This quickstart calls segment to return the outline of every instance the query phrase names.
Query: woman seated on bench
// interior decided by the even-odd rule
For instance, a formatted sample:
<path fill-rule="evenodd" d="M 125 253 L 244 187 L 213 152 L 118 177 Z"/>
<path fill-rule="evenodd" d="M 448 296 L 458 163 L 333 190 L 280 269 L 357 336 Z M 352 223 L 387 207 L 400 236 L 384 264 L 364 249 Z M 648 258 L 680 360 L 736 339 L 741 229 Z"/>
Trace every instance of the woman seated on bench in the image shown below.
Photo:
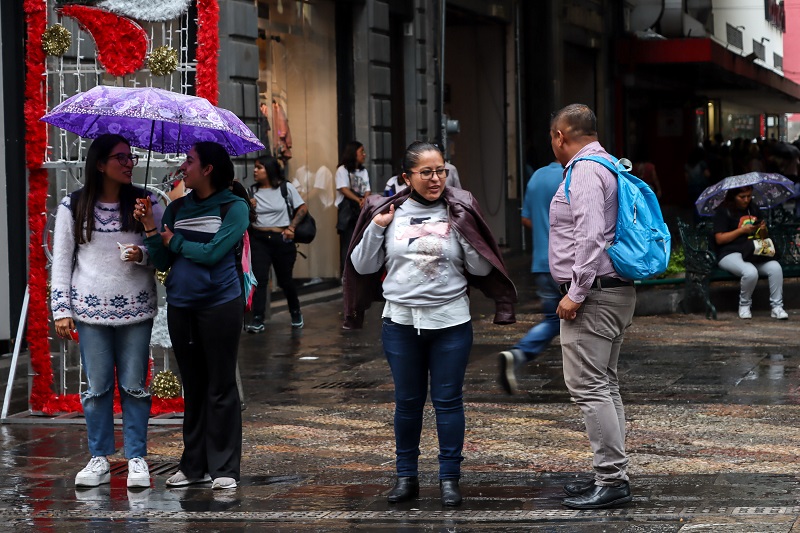
<path fill-rule="evenodd" d="M 783 278 L 782 266 L 773 258 L 756 254 L 754 239 L 766 239 L 766 222 L 751 213 L 752 187 L 742 187 L 728 190 L 724 201 L 717 209 L 714 221 L 714 232 L 719 267 L 741 278 L 738 315 L 740 319 L 751 319 L 752 296 L 760 274 L 768 277 L 770 292 L 771 317 L 780 320 L 788 320 L 788 315 L 783 308 L 782 290 Z"/>

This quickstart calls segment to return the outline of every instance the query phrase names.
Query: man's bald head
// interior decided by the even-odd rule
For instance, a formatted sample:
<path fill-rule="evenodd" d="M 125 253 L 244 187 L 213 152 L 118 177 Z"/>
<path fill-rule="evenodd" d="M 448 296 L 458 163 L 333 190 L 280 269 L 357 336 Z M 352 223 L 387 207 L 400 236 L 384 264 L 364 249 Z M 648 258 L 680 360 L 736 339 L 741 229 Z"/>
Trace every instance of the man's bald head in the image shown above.
<path fill-rule="evenodd" d="M 583 104 L 570 104 L 557 112 L 553 117 L 551 121 L 551 130 L 561 130 L 565 135 L 572 139 L 579 139 L 582 137 L 588 137 L 597 138 L 597 119 L 593 111 L 587 106 Z"/>
<path fill-rule="evenodd" d="M 585 146 L 597 140 L 597 120 L 595 114 L 588 106 L 581 104 L 571 104 L 558 111 L 552 118 L 550 132 L 552 149 L 557 160 L 564 166 Z"/>

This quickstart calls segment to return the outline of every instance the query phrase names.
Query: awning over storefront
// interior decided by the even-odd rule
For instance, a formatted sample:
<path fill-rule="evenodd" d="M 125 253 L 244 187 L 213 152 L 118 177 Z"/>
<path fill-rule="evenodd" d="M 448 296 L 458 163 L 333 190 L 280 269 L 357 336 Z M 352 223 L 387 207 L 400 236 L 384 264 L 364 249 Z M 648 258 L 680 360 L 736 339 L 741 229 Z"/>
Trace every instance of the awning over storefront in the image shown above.
<path fill-rule="evenodd" d="M 754 62 L 750 56 L 743 56 L 708 38 L 688 38 L 682 39 L 647 40 L 629 39 L 621 42 L 618 51 L 618 61 L 628 69 L 629 82 L 638 85 L 641 80 L 654 89 L 656 84 L 667 90 L 691 91 L 699 97 L 718 98 L 752 108 L 757 112 L 773 114 L 800 112 L 800 85 L 761 65 Z"/>

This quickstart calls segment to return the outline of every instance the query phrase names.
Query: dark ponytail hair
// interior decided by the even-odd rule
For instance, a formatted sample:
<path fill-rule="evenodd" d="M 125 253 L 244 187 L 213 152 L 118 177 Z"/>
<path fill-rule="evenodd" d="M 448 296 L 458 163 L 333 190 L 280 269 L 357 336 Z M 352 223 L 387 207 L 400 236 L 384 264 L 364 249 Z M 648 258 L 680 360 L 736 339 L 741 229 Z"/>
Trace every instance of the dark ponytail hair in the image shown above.
<path fill-rule="evenodd" d="M 427 141 L 413 141 L 407 148 L 402 161 L 402 171 L 406 173 L 410 172 L 413 167 L 417 165 L 423 153 L 430 151 L 435 151 L 442 154 L 442 152 L 438 145 Z"/>
<path fill-rule="evenodd" d="M 257 218 L 257 214 L 255 208 L 250 201 L 250 195 L 245 187 L 238 181 L 234 180 L 229 187 L 232 193 L 244 199 L 248 205 L 249 211 L 249 218 L 250 224 L 254 223 Z"/>
<path fill-rule="evenodd" d="M 115 134 L 104 134 L 94 140 L 88 149 L 84 169 L 84 186 L 73 198 L 77 198 L 75 206 L 71 205 L 71 210 L 74 214 L 74 233 L 76 245 L 90 242 L 94 226 L 94 214 L 95 206 L 103 190 L 104 174 L 97 169 L 98 164 L 108 158 L 115 146 L 122 143 L 130 147 L 130 143 L 122 136 Z M 125 232 L 143 232 L 143 226 L 133 218 L 135 199 L 146 195 L 145 191 L 130 184 L 123 184 L 120 188 L 119 211 L 121 230 Z"/>
<path fill-rule="evenodd" d="M 217 191 L 230 187 L 234 180 L 234 167 L 229 155 L 222 145 L 218 143 L 209 141 L 194 143 L 194 148 L 198 155 L 200 163 L 203 167 L 210 165 L 213 167 L 210 182 L 213 189 Z"/>

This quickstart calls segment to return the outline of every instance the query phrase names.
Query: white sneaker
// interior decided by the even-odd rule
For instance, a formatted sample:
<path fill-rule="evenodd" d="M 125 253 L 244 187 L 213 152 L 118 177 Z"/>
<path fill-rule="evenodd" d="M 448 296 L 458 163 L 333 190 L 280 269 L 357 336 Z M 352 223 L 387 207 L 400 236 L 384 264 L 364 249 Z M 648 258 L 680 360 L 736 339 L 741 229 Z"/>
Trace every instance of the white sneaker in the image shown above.
<path fill-rule="evenodd" d="M 232 478 L 228 477 L 220 477 L 215 479 L 212 485 L 212 489 L 216 490 L 223 489 L 232 489 L 236 488 L 238 484 L 236 480 Z"/>
<path fill-rule="evenodd" d="M 167 479 L 166 484 L 169 487 L 181 487 L 190 485 L 195 484 L 211 482 L 213 480 L 207 472 L 202 478 L 192 479 L 189 478 L 180 470 L 174 474 L 174 475 Z"/>
<path fill-rule="evenodd" d="M 782 307 L 779 306 L 772 308 L 771 317 L 780 320 L 787 320 L 789 316 L 787 312 L 786 312 Z"/>
<path fill-rule="evenodd" d="M 110 483 L 110 466 L 106 457 L 102 456 L 96 456 L 91 459 L 85 468 L 80 471 L 76 476 L 75 481 L 75 486 L 80 487 L 96 487 L 102 484 Z"/>
<path fill-rule="evenodd" d="M 150 487 L 150 476 L 147 463 L 140 457 L 129 459 L 128 467 L 127 487 L 131 488 L 138 487 Z"/>
<path fill-rule="evenodd" d="M 740 319 L 752 319 L 751 308 L 748 306 L 740 306 L 739 308 L 738 315 Z"/>

